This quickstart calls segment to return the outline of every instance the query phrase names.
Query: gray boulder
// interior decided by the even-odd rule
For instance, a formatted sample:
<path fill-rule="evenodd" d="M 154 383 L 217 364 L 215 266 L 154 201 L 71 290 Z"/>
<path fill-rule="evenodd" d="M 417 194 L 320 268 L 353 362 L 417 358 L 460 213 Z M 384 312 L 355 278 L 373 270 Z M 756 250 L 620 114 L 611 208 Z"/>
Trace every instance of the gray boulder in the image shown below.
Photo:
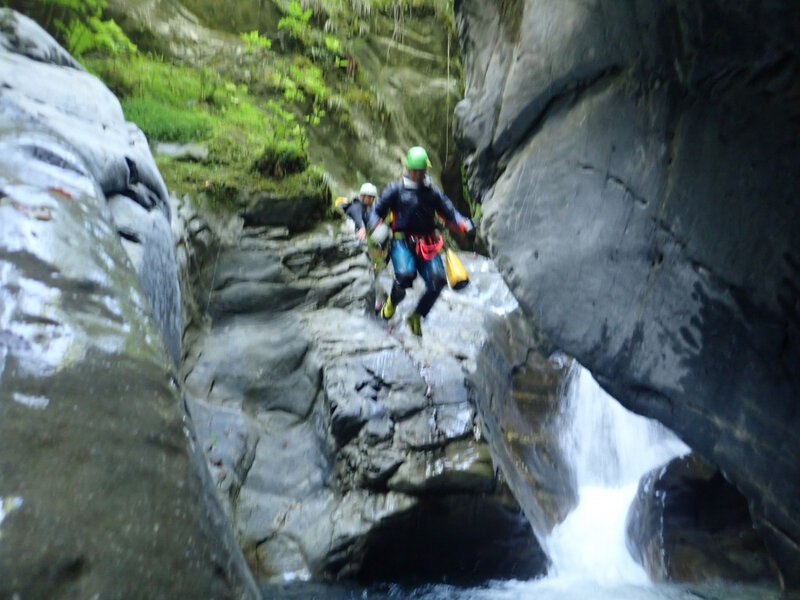
<path fill-rule="evenodd" d="M 643 476 L 628 514 L 626 532 L 626 543 L 632 556 L 643 566 L 653 581 L 699 582 L 718 580 L 748 582 L 776 581 L 777 575 L 763 542 L 754 529 L 745 498 L 712 466 L 695 455 L 689 455 L 675 460 Z"/>
<path fill-rule="evenodd" d="M 50 36 L 24 15 L 3 8 L 0 12 L 0 44 L 12 51 L 3 54 L 2 90 L 2 109 L 7 121 L 46 130 L 48 139 L 37 144 L 20 143 L 45 166 L 59 167 L 77 178 L 87 175 L 109 200 L 114 218 L 119 218 L 118 228 L 144 288 L 165 343 L 176 367 L 180 363 L 181 306 L 169 220 L 167 190 L 152 156 L 145 136 L 135 125 L 125 120 L 119 102 L 101 81 L 86 72 L 73 61 L 65 59 L 66 54 Z"/>
<path fill-rule="evenodd" d="M 422 341 L 408 333 L 399 316 L 386 325 L 372 315 L 377 290 L 367 252 L 344 224 L 323 224 L 313 231 L 289 238 L 284 230 L 247 227 L 245 220 L 222 222 L 206 214 L 207 226 L 188 226 L 199 218 L 183 205 L 173 211 L 181 216 L 176 226 L 181 231 L 215 232 L 210 251 L 200 240 L 203 263 L 192 282 L 198 305 L 207 302 L 206 316 L 196 318 L 189 331 L 184 376 L 193 417 L 210 424 L 199 432 L 213 473 L 216 469 L 243 549 L 253 572 L 264 579 L 362 579 L 475 580 L 492 577 L 527 577 L 542 573 L 548 562 L 526 518 L 498 474 L 478 416 L 480 390 L 472 382 L 482 380 L 480 357 L 508 332 L 490 333 L 503 322 L 487 313 L 516 310 L 516 303 L 486 259 L 464 259 L 475 275 L 470 292 L 456 294 L 447 290 L 426 322 Z M 506 379 L 515 362 L 496 363 L 497 377 Z M 520 331 L 518 348 L 534 341 Z M 256 435 L 252 461 L 249 452 L 251 430 Z M 414 305 L 410 297 L 400 310 Z"/>
<path fill-rule="evenodd" d="M 97 80 L 79 68 L 53 40 L 25 17 L 0 9 L 0 342 L 0 596 L 11 598 L 120 597 L 258 597 L 258 592 L 222 511 L 183 407 L 175 373 L 180 351 L 180 307 L 164 187 L 141 132 L 125 121 L 116 98 Z M 131 243 L 155 243 L 164 254 L 155 258 L 144 248 L 127 255 L 119 236 Z M 119 209 L 111 211 L 110 197 Z"/>
<path fill-rule="evenodd" d="M 456 128 L 468 161 L 470 190 L 483 205 L 483 234 L 498 268 L 548 346 L 576 357 L 608 391 L 631 409 L 662 421 L 723 472 L 747 497 L 759 529 L 780 564 L 786 586 L 800 586 L 800 477 L 797 399 L 800 395 L 800 322 L 798 315 L 800 240 L 796 234 L 800 215 L 794 191 L 799 185 L 796 85 L 800 11 L 796 2 L 688 2 L 679 0 L 657 3 L 527 1 L 501 4 L 464 0 L 456 5 L 465 66 L 466 98 L 456 109 Z"/>

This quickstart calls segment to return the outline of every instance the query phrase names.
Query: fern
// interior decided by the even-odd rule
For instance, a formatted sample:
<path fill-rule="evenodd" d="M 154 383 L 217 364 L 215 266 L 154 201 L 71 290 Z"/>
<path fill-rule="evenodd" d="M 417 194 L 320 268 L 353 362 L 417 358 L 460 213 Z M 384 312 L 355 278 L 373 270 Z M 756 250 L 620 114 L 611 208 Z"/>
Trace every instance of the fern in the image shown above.
<path fill-rule="evenodd" d="M 55 37 L 75 57 L 79 59 L 91 52 L 102 52 L 113 56 L 133 53 L 137 51 L 136 47 L 117 24 L 114 20 L 103 20 L 102 16 L 107 7 L 107 0 L 40 0 L 36 2 L 11 2 L 10 6 L 24 12 L 39 23 Z"/>
<path fill-rule="evenodd" d="M 293 0 L 288 4 L 286 16 L 280 19 L 278 23 L 278 31 L 287 31 L 290 37 L 298 41 L 305 46 L 309 45 L 310 41 L 308 23 L 313 13 L 311 8 L 303 10 L 299 0 Z"/>
<path fill-rule="evenodd" d="M 64 29 L 66 48 L 74 56 L 79 58 L 93 51 L 100 51 L 112 56 L 128 54 L 132 54 L 138 51 L 136 47 L 113 20 L 103 20 L 96 16 L 91 16 L 85 22 L 74 18 Z"/>
<path fill-rule="evenodd" d="M 268 38 L 260 35 L 258 31 L 254 29 L 254 31 L 244 33 L 240 33 L 240 38 L 245 42 L 246 50 L 249 54 L 253 54 L 260 50 L 261 52 L 271 49 L 272 41 Z"/>

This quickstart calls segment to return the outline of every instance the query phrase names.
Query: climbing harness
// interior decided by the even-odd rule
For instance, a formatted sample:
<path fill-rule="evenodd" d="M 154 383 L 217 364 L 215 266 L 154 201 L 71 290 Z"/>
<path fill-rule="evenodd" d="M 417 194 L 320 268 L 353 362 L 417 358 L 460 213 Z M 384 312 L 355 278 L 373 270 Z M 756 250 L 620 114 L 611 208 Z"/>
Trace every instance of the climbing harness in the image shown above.
<path fill-rule="evenodd" d="M 444 245 L 444 240 L 438 232 L 423 235 L 410 233 L 398 232 L 394 232 L 394 238 L 400 240 L 405 239 L 409 248 L 417 257 L 428 261 L 438 254 Z"/>

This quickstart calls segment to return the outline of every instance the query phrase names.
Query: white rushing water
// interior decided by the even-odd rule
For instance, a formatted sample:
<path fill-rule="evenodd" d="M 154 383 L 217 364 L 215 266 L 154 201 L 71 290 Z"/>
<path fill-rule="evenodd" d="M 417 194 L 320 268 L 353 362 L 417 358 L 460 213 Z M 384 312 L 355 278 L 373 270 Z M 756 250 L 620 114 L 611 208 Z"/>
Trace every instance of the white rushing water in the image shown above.
<path fill-rule="evenodd" d="M 430 585 L 410 589 L 394 584 L 390 588 L 325 590 L 320 595 L 302 590 L 295 596 L 265 591 L 265 598 L 319 598 L 327 600 L 699 600 L 779 600 L 782 596 L 777 588 L 714 582 L 700 585 L 652 584 L 643 570 L 628 554 L 624 540 L 626 516 L 642 475 L 690 449 L 658 422 L 630 413 L 602 390 L 585 369 L 579 368 L 566 391 L 561 442 L 577 476 L 580 503 L 552 533 L 546 542 L 553 564 L 547 577 L 529 581 L 497 581 L 475 588 L 463 588 L 445 585 Z"/>
<path fill-rule="evenodd" d="M 489 587 L 463 594 L 437 589 L 419 599 L 520 600 L 691 600 L 699 598 L 710 600 L 777 600 L 779 592 L 773 589 L 716 583 L 694 586 L 651 583 L 642 567 L 632 559 L 625 545 L 626 517 L 642 475 L 691 450 L 659 422 L 631 413 L 605 392 L 585 369 L 579 367 L 565 393 L 561 441 L 569 462 L 575 470 L 579 494 L 579 505 L 553 531 L 546 542 L 553 565 L 547 577 L 536 580 L 496 582 Z"/>
<path fill-rule="evenodd" d="M 632 584 L 647 585 L 648 579 L 642 568 L 632 559 L 625 546 L 625 522 L 628 509 L 635 495 L 640 478 L 647 472 L 690 450 L 686 445 L 660 423 L 628 411 L 601 388 L 587 371 L 579 366 L 565 395 L 562 441 L 568 460 L 575 470 L 579 494 L 579 504 L 563 523 L 556 527 L 547 542 L 553 564 L 549 577 L 573 580 L 587 580 L 602 585 Z"/>

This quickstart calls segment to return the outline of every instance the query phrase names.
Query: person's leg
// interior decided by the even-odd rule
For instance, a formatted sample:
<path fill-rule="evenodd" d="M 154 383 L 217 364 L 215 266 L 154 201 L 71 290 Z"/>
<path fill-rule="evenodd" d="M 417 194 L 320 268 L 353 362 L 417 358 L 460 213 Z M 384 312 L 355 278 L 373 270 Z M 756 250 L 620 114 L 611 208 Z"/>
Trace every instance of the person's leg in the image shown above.
<path fill-rule="evenodd" d="M 391 254 L 394 271 L 394 280 L 391 295 L 392 302 L 396 305 L 405 297 L 406 290 L 411 287 L 416 276 L 416 266 L 413 254 L 406 244 L 405 240 L 394 240 L 392 247 Z"/>
<path fill-rule="evenodd" d="M 446 283 L 446 274 L 441 256 L 437 254 L 431 260 L 425 261 L 420 260 L 420 273 L 426 285 L 426 291 L 421 297 L 416 308 L 415 312 L 422 317 L 426 317 L 444 287 Z"/>
<path fill-rule="evenodd" d="M 406 294 L 406 289 L 412 286 L 416 273 L 416 266 L 413 254 L 407 246 L 405 240 L 399 240 L 397 239 L 392 242 L 391 256 L 394 272 L 394 280 L 389 298 L 382 309 L 381 314 L 384 319 L 389 319 L 394 313 L 396 306 L 402 301 Z"/>

